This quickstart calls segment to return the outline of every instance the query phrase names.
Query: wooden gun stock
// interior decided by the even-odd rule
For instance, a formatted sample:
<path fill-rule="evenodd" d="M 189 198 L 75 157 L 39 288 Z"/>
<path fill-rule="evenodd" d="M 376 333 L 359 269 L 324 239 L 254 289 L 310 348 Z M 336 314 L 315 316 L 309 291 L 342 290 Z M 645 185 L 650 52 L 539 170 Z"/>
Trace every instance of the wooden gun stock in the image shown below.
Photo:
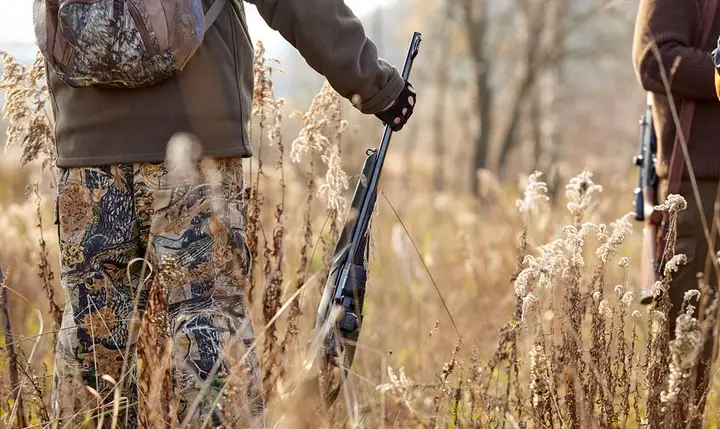
<path fill-rule="evenodd" d="M 657 192 L 658 180 L 655 168 L 657 145 L 653 122 L 652 112 L 653 96 L 648 92 L 646 110 L 640 121 L 640 152 L 634 159 L 634 163 L 639 167 L 638 186 L 635 192 L 635 219 L 643 222 L 643 228 L 641 254 L 641 268 L 639 290 L 641 304 L 648 304 L 652 302 L 652 287 L 659 277 L 658 268 L 658 237 L 663 218 L 662 213 L 654 210 L 658 197 Z"/>
<path fill-rule="evenodd" d="M 653 209 L 656 204 L 655 197 L 656 190 L 651 188 L 643 188 L 645 220 L 643 224 L 642 245 L 641 250 L 640 295 L 640 300 L 642 304 L 649 304 L 652 300 L 652 287 L 659 277 L 657 270 L 657 252 L 659 228 L 662 220 L 662 213 L 658 212 Z"/>

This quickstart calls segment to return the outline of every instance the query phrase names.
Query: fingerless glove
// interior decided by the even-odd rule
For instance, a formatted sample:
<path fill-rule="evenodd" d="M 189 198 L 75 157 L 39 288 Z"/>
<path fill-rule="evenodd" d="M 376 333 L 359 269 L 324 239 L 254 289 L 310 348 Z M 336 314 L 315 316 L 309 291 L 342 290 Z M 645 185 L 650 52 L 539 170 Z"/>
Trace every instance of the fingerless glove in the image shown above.
<path fill-rule="evenodd" d="M 375 115 L 377 117 L 387 125 L 394 131 L 400 131 L 412 115 L 416 101 L 416 93 L 410 82 L 405 82 L 405 85 L 402 91 L 395 101 L 390 107 Z"/>

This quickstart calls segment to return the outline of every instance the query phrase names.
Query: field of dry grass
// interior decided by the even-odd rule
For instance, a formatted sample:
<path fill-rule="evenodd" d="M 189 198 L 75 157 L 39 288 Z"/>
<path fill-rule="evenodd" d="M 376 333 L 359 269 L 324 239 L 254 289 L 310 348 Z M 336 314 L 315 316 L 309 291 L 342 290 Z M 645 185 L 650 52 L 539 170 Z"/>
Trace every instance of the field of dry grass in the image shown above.
<path fill-rule="evenodd" d="M 303 364 L 329 260 L 358 175 L 343 166 L 347 145 L 374 145 L 363 138 L 347 136 L 346 119 L 352 121 L 339 96 L 326 86 L 305 114 L 289 117 L 266 83 L 272 76 L 258 49 L 254 116 L 250 127 L 262 164 L 248 161 L 246 170 L 247 222 L 254 269 L 245 290 L 261 349 L 269 427 L 288 428 L 303 427 L 652 428 L 679 427 L 690 397 L 688 368 L 668 344 L 660 309 L 653 317 L 635 301 L 640 227 L 629 214 L 632 186 L 624 176 L 601 182 L 581 167 L 554 201 L 548 200 L 542 176 L 530 175 L 520 185 L 500 183 L 487 176 L 484 203 L 468 197 L 432 193 L 432 174 L 422 175 L 423 165 L 416 166 L 412 181 L 403 179 L 402 159 L 391 148 L 372 231 L 372 255 L 364 323 L 352 374 L 332 409 L 314 409 L 302 393 Z M 54 216 L 54 171 L 48 157 L 52 152 L 39 69 L 26 70 L 6 57 L 0 89 L 6 92 L 9 148 L 0 158 L 0 263 L 5 270 L 3 334 L 0 362 L 0 417 L 6 427 L 52 427 L 47 419 L 53 344 L 64 296 L 58 280 L 58 250 Z M 714 390 L 709 399 L 708 423 L 718 419 Z M 685 319 L 689 337 L 707 327 Z M 299 134 L 288 134 L 288 123 L 294 121 Z M 664 386 L 650 395 L 649 387 Z"/>

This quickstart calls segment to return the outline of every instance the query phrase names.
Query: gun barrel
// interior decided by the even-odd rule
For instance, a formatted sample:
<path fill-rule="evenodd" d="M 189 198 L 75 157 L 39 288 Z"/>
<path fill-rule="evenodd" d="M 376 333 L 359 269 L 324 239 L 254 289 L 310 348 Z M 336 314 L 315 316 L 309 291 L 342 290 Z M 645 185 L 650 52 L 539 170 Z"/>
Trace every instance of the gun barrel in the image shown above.
<path fill-rule="evenodd" d="M 316 319 L 316 329 L 323 329 L 320 333 L 324 346 L 325 357 L 340 357 L 338 348 L 342 340 L 344 355 L 341 373 L 341 380 L 345 378 L 353 361 L 356 348 L 355 343 L 359 337 L 362 321 L 362 313 L 367 275 L 367 250 L 368 230 L 377 194 L 377 188 L 392 133 L 390 126 L 386 125 L 379 149 L 370 149 L 363 170 L 363 175 L 366 181 L 358 184 L 353 199 L 351 210 L 336 248 L 336 257 L 329 274 Z M 420 32 L 414 32 L 402 72 L 403 79 L 408 80 L 413 62 L 419 51 L 421 36 Z M 337 386 L 326 399 L 328 403 L 333 403 L 341 387 Z M 332 321 L 333 328 L 329 326 L 329 317 L 333 317 L 334 309 L 341 310 L 338 315 L 341 319 Z"/>
<path fill-rule="evenodd" d="M 372 212 L 370 209 L 374 201 L 371 197 L 375 194 L 392 134 L 392 130 L 389 125 L 386 125 L 382 140 L 380 146 L 377 150 L 377 159 L 374 166 L 372 175 L 368 179 L 368 190 L 359 213 L 358 226 L 353 237 L 352 244 L 359 243 L 362 235 L 366 232 Z M 414 32 L 402 71 L 402 76 L 404 80 L 408 79 L 415 59 L 419 52 L 419 48 L 421 41 L 421 33 Z M 353 244 L 349 251 L 348 260 L 354 260 L 357 249 Z"/>

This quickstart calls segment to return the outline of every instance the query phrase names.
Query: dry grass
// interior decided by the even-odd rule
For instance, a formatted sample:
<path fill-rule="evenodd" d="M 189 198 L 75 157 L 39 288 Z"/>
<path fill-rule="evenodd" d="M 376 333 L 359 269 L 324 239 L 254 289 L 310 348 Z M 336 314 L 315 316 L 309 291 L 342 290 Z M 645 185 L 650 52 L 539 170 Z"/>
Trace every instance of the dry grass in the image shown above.
<path fill-rule="evenodd" d="M 258 45 L 255 69 L 257 82 L 251 128 L 258 155 L 246 170 L 247 232 L 253 260 L 246 291 L 261 350 L 269 427 L 348 427 L 606 428 L 681 427 L 677 418 L 690 412 L 687 352 L 696 348 L 697 336 L 707 326 L 684 314 L 677 321 L 684 334 L 676 342 L 668 343 L 666 302 L 651 315 L 633 301 L 637 242 L 632 239 L 633 226 L 622 203 L 631 196 L 603 189 L 588 171 L 580 171 L 567 185 L 564 200 L 547 201 L 542 176 L 530 175 L 521 189 L 491 186 L 492 205 L 480 205 L 472 198 L 430 194 L 432 176 L 419 176 L 411 182 L 396 179 L 390 158 L 373 231 L 372 258 L 363 329 L 352 374 L 333 409 L 317 408 L 304 381 L 315 314 L 354 178 L 343 171 L 340 158 L 346 126 L 340 97 L 326 85 L 301 119 L 301 132 L 286 151 L 283 101 L 273 99 L 272 68 Z M 6 92 L 10 148 L 0 159 L 0 263 L 8 271 L 3 290 L 10 319 L 5 321 L 0 376 L 0 415 L 6 427 L 49 427 L 48 404 L 53 346 L 64 296 L 57 280 L 58 250 L 53 215 L 54 179 L 50 120 L 45 113 L 45 91 L 39 62 L 28 71 L 5 55 L 0 89 Z M 173 414 L 172 393 L 161 365 L 146 385 L 149 404 L 141 404 L 141 420 L 148 424 Z M 162 329 L 144 321 L 140 334 L 150 338 L 140 353 L 151 362 L 166 362 Z M 152 313 L 162 316 L 163 296 L 158 292 Z M 175 274 L 164 265 L 157 288 Z M 680 201 L 664 208 L 673 216 L 683 207 Z M 697 294 L 688 294 L 686 306 L 696 305 Z"/>

